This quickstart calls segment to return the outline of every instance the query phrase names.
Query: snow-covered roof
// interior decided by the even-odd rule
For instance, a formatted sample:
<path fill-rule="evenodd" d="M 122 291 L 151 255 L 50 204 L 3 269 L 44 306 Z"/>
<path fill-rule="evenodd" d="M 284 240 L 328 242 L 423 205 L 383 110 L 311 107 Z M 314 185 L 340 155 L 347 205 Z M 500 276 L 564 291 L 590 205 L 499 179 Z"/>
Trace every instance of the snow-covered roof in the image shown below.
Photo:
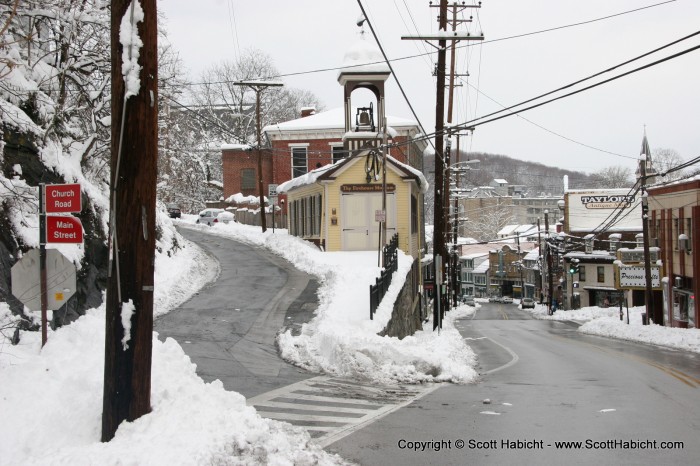
<path fill-rule="evenodd" d="M 295 188 L 315 183 L 320 176 L 335 167 L 335 166 L 340 164 L 347 159 L 342 159 L 340 161 L 323 166 L 313 170 L 305 174 L 282 183 L 278 185 L 277 190 L 278 193 L 285 193 Z"/>
<path fill-rule="evenodd" d="M 221 144 L 221 150 L 235 150 L 248 151 L 252 151 L 252 146 L 247 144 Z"/>
<path fill-rule="evenodd" d="M 345 116 L 343 107 L 339 107 L 327 111 L 313 114 L 309 116 L 271 125 L 268 125 L 263 128 L 264 133 L 286 132 L 291 131 L 328 130 L 333 129 L 341 131 L 345 131 Z M 391 133 L 393 128 L 408 127 L 418 127 L 417 123 L 413 120 L 387 115 L 388 132 Z"/>
<path fill-rule="evenodd" d="M 339 73 L 339 77 L 344 74 L 351 73 L 355 74 L 376 73 L 390 73 L 390 69 L 383 56 L 380 50 L 374 41 L 365 38 L 365 34 L 363 34 L 358 41 L 351 45 L 345 54 Z"/>
<path fill-rule="evenodd" d="M 277 188 L 277 192 L 284 193 L 296 188 L 312 184 L 316 182 L 320 177 L 340 167 L 340 166 L 355 160 L 363 155 L 342 159 L 335 163 L 329 164 L 311 171 L 305 174 L 287 181 L 281 184 Z M 388 161 L 395 166 L 407 173 L 418 178 L 421 190 L 423 194 L 427 193 L 429 185 L 423 173 L 416 169 L 395 159 L 391 156 L 387 156 Z"/>
<path fill-rule="evenodd" d="M 461 254 L 460 259 L 474 259 L 482 257 L 488 257 L 490 252 L 486 251 L 484 252 L 475 252 L 467 254 L 462 255 Z"/>
<path fill-rule="evenodd" d="M 477 274 L 484 274 L 488 272 L 490 261 L 487 259 L 481 263 L 473 269 L 472 273 Z"/>
<path fill-rule="evenodd" d="M 523 260 L 526 261 L 534 261 L 538 260 L 539 256 L 539 248 L 534 248 L 524 256 Z"/>

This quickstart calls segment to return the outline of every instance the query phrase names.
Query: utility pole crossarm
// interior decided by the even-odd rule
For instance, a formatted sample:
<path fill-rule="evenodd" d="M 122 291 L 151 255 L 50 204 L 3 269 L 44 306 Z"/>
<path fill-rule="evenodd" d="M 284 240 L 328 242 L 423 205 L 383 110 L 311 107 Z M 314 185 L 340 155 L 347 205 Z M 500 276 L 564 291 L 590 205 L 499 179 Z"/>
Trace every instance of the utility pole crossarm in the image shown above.
<path fill-rule="evenodd" d="M 402 36 L 402 40 L 441 40 L 454 40 L 458 41 L 463 40 L 484 40 L 484 35 L 473 35 L 469 32 L 447 31 L 441 31 L 432 34 L 422 35 L 421 34 Z"/>

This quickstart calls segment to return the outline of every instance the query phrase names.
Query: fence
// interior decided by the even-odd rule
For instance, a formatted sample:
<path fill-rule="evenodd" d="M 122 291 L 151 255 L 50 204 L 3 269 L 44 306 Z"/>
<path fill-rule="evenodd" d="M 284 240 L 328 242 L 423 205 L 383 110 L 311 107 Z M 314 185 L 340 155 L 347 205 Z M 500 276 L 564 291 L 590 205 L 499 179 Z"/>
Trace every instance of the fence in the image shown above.
<path fill-rule="evenodd" d="M 398 257 L 397 253 L 398 245 L 398 233 L 396 233 L 382 251 L 384 268 L 382 270 L 379 277 L 375 279 L 375 284 L 370 286 L 370 319 L 373 320 L 373 316 L 387 291 L 391 283 L 393 274 L 398 270 Z"/>

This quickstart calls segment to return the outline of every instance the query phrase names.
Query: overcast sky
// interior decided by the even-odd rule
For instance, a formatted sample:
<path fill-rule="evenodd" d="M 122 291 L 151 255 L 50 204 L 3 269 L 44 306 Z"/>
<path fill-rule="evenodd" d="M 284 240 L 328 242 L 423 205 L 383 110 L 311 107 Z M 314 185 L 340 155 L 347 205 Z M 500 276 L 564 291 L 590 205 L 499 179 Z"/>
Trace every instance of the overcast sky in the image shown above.
<path fill-rule="evenodd" d="M 588 21 L 659 3 L 660 0 L 590 0 L 586 2 L 551 0 L 484 0 L 481 9 L 466 9 L 462 17 L 474 16 L 473 23 L 460 25 L 460 29 L 486 35 L 484 43 L 458 49 L 457 72 L 470 74 L 456 91 L 453 122 L 462 122 L 502 109 L 497 103 L 510 106 L 604 70 L 700 30 L 700 0 L 678 0 L 604 20 L 523 37 L 506 38 Z M 587 172 L 613 165 L 636 167 L 645 125 L 651 149 L 668 148 L 676 150 L 684 160 L 700 155 L 700 49 L 615 81 L 521 114 L 479 126 L 472 137 L 461 139 L 471 150 L 507 155 L 515 158 Z M 359 38 L 356 22 L 361 12 L 356 0 L 307 0 L 256 2 L 248 0 L 160 0 L 158 6 L 164 17 L 169 38 L 196 83 L 202 71 L 222 61 L 235 60 L 241 51 L 254 47 L 268 54 L 281 74 L 311 72 L 282 79 L 286 86 L 313 91 L 329 109 L 342 106 L 343 92 L 337 81 L 337 71 L 310 72 L 340 66 L 346 49 Z M 387 54 L 391 60 L 435 51 L 423 42 L 401 40 L 401 35 L 436 32 L 438 8 L 430 8 L 428 0 L 361 0 Z M 435 130 L 435 81 L 431 74 L 438 54 L 434 53 L 393 62 L 395 72 L 427 133 Z M 700 44 L 699 35 L 585 84 L 591 84 Z M 387 114 L 413 119 L 394 78 L 390 78 L 387 91 Z"/>

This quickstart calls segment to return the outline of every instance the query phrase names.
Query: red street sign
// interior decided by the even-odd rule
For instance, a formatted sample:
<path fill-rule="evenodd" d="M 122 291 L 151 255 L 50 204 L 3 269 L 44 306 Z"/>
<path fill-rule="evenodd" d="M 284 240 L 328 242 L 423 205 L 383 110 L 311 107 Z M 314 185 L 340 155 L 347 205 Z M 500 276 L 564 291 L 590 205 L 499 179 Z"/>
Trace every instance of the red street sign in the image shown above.
<path fill-rule="evenodd" d="M 60 185 L 45 185 L 45 212 L 50 213 L 68 213 L 81 211 L 81 195 L 80 184 L 64 184 Z"/>
<path fill-rule="evenodd" d="M 79 219 L 71 216 L 46 216 L 46 233 L 47 243 L 83 243 L 83 232 L 82 225 Z"/>

